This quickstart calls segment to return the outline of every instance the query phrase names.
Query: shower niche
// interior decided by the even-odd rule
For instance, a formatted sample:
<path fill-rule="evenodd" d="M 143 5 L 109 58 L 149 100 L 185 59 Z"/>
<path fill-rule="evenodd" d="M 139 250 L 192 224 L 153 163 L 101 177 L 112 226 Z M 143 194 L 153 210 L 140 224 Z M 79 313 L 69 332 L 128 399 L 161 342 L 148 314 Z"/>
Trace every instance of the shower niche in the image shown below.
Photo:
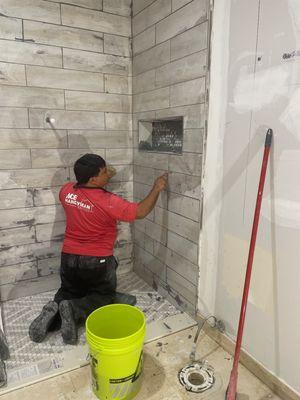
<path fill-rule="evenodd" d="M 138 125 L 139 127 L 138 131 L 139 149 L 140 151 L 161 153 L 168 153 L 182 155 L 183 139 L 183 117 L 173 117 L 171 118 L 148 120 L 140 120 Z"/>

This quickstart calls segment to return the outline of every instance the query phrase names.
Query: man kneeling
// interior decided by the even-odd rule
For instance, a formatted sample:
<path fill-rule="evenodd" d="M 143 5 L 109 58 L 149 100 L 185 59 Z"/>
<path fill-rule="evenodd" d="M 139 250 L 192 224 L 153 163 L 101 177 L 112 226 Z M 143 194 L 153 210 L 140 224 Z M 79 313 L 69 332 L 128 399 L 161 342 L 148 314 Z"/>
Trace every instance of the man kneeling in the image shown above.
<path fill-rule="evenodd" d="M 165 189 L 167 184 L 167 174 L 158 177 L 155 181 L 152 189 L 146 198 L 139 203 L 129 202 L 114 194 L 105 190 L 105 186 L 114 174 L 113 169 L 107 167 L 104 158 L 94 154 L 86 154 L 77 160 L 74 166 L 74 171 L 77 182 L 70 182 L 64 185 L 60 191 L 59 197 L 66 215 L 66 227 L 61 257 L 60 275 L 61 279 L 61 286 L 53 299 L 44 306 L 41 313 L 31 324 L 29 328 L 29 335 L 32 341 L 39 342 L 44 340 L 48 331 L 59 324 L 64 342 L 68 344 L 77 344 L 77 327 L 80 322 L 84 322 L 90 313 L 98 308 L 115 302 L 118 295 L 116 291 L 117 282 L 116 271 L 118 264 L 113 254 L 113 250 L 117 235 L 117 221 L 131 222 L 137 219 L 143 218 L 149 214 L 154 207 L 161 191 Z M 127 294 L 127 300 L 123 302 L 133 303 Z"/>

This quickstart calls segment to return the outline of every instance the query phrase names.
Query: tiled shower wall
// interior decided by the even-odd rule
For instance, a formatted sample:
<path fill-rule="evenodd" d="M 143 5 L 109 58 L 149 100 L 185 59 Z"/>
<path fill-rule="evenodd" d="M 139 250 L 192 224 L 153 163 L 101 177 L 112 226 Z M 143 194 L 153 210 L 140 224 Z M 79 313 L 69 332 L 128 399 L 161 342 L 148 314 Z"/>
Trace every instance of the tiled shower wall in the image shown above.
<path fill-rule="evenodd" d="M 9 299 L 57 288 L 60 247 L 65 224 L 63 211 L 58 203 L 58 193 L 60 186 L 72 177 L 72 164 L 79 156 L 87 152 L 95 152 L 105 157 L 109 162 L 117 167 L 118 173 L 111 188 L 129 199 L 132 195 L 132 169 L 131 50 L 130 39 L 131 33 L 130 0 L 51 0 L 1 0 L 0 5 L 0 197 L 0 286 L 1 300 Z M 132 244 L 130 228 L 124 224 L 121 229 L 116 251 L 121 261 L 121 268 L 126 269 L 132 265 Z M 45 120 L 47 116 L 55 119 L 52 128 Z"/>
<path fill-rule="evenodd" d="M 155 178 L 167 170 L 169 173 L 169 191 L 161 195 L 157 206 L 145 220 L 140 220 L 135 223 L 135 271 L 162 294 L 191 314 L 195 313 L 197 301 L 198 279 L 198 249 L 201 212 L 201 185 L 203 138 L 206 115 L 205 99 L 206 95 L 206 78 L 208 62 L 208 30 L 209 0 L 134 0 L 132 25 L 133 37 L 133 122 L 134 148 L 134 196 L 137 200 L 143 198 L 149 191 Z M 137 149 L 138 143 L 138 119 L 164 118 L 172 116 L 184 116 L 184 128 L 183 155 L 173 155 L 141 152 Z"/>

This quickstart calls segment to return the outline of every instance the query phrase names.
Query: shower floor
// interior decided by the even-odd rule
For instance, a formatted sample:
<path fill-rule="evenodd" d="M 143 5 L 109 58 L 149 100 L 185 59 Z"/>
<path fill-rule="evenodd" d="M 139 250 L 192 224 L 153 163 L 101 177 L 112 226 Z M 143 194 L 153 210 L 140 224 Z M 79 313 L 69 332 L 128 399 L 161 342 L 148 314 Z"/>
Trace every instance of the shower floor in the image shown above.
<path fill-rule="evenodd" d="M 31 380 L 38 380 L 50 372 L 61 369 L 74 369 L 74 361 L 82 365 L 87 359 L 88 354 L 85 337 L 84 327 L 79 328 L 79 338 L 77 346 L 73 346 L 64 344 L 61 335 L 59 331 L 49 333 L 45 341 L 41 343 L 35 343 L 30 340 L 28 334 L 28 328 L 31 322 L 40 312 L 43 305 L 53 298 L 55 291 L 52 291 L 4 302 L 2 305 L 3 321 L 4 329 L 10 349 L 10 359 L 6 361 L 6 367 L 8 379 L 8 387 L 19 386 L 23 383 L 27 383 Z M 119 276 L 118 291 L 135 294 L 137 298 L 137 305 L 146 315 L 148 328 L 152 326 L 158 331 L 163 329 L 158 325 L 154 325 L 159 321 L 167 321 L 174 316 L 182 315 L 190 325 L 192 320 L 156 292 L 133 272 Z M 159 336 L 159 332 L 155 333 L 151 332 L 154 337 Z M 165 324 L 167 328 L 171 329 L 166 322 Z"/>

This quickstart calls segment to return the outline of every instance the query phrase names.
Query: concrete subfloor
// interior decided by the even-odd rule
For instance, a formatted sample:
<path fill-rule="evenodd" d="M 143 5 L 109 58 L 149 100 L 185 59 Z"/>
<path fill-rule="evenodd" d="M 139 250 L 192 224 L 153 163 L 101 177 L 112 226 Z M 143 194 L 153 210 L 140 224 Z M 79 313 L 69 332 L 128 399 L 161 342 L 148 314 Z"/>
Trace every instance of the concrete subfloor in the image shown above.
<path fill-rule="evenodd" d="M 177 377 L 178 371 L 189 362 L 189 357 L 196 328 L 193 327 L 144 345 L 144 371 L 142 388 L 135 400 L 199 400 L 204 399 L 223 400 L 232 364 L 232 357 L 210 338 L 203 333 L 199 338 L 197 349 L 197 357 L 206 359 L 214 368 L 217 376 L 218 386 L 203 394 L 188 393 L 179 383 Z M 86 366 L 15 391 L 0 396 L 4 400 L 39 400 L 43 399 L 52 400 L 97 400 L 91 390 L 90 367 Z M 239 400 L 281 400 L 278 396 L 274 395 L 267 387 L 245 368 L 241 365 L 239 371 Z"/>

